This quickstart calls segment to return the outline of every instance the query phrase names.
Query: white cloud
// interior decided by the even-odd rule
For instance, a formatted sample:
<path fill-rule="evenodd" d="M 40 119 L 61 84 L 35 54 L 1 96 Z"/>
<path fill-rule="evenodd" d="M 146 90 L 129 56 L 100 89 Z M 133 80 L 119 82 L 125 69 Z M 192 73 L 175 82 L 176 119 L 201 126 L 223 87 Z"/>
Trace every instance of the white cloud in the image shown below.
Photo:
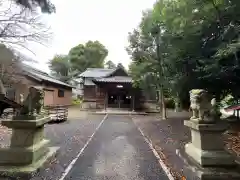
<path fill-rule="evenodd" d="M 36 66 L 41 68 L 47 70 L 46 62 L 56 54 L 67 54 L 70 49 L 77 44 L 84 43 L 89 40 L 98 40 L 108 48 L 109 52 L 108 59 L 116 63 L 122 62 L 126 66 L 130 63 L 130 59 L 125 49 L 128 43 L 127 37 L 129 32 L 130 32 L 137 26 L 141 19 L 142 11 L 150 7 L 154 4 L 155 0 L 115 0 L 51 0 L 56 6 L 57 14 L 49 15 L 44 15 L 44 17 L 51 26 L 54 36 L 52 42 L 49 47 L 45 47 L 38 45 L 33 45 L 33 50 L 37 55 L 32 57 L 38 60 L 40 64 Z"/>

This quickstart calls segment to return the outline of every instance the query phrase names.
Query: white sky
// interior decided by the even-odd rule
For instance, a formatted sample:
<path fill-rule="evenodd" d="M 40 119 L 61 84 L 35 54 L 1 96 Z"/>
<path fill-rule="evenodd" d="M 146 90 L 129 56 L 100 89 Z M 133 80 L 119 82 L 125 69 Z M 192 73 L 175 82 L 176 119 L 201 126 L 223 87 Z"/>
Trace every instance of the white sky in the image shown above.
<path fill-rule="evenodd" d="M 109 52 L 107 60 L 111 60 L 115 63 L 121 62 L 124 66 L 128 66 L 130 59 L 125 49 L 128 43 L 128 32 L 132 32 L 133 28 L 137 27 L 138 23 L 141 21 L 142 11 L 146 9 L 151 8 L 156 0 L 52 0 L 56 7 L 56 14 L 48 15 L 44 15 L 44 17 L 51 26 L 51 28 L 54 34 L 54 37 L 51 43 L 48 47 L 36 46 L 31 47 L 36 55 L 32 57 L 40 63 L 36 66 L 48 72 L 48 68 L 46 62 L 56 54 L 67 54 L 72 47 L 90 40 L 98 40 L 107 48 Z"/>

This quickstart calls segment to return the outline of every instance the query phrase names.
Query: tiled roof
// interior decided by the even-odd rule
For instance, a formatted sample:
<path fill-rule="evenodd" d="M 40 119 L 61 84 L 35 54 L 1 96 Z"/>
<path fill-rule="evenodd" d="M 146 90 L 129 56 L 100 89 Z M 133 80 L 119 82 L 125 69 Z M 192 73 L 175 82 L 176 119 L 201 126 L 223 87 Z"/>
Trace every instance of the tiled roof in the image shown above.
<path fill-rule="evenodd" d="M 23 70 L 25 70 L 26 74 L 27 75 L 38 80 L 42 81 L 46 81 L 61 85 L 69 87 L 73 87 L 72 86 L 68 84 L 56 79 L 48 74 L 44 72 L 34 68 L 30 66 L 24 64 L 23 66 Z"/>
<path fill-rule="evenodd" d="M 131 77 L 127 76 L 112 76 L 114 77 L 101 78 L 97 78 L 92 81 L 97 82 L 105 82 L 120 83 L 132 83 L 133 81 Z"/>
<path fill-rule="evenodd" d="M 103 77 L 107 76 L 115 71 L 117 69 L 112 69 L 96 68 L 88 68 L 87 70 L 80 74 L 80 77 L 91 77 L 96 78 Z"/>

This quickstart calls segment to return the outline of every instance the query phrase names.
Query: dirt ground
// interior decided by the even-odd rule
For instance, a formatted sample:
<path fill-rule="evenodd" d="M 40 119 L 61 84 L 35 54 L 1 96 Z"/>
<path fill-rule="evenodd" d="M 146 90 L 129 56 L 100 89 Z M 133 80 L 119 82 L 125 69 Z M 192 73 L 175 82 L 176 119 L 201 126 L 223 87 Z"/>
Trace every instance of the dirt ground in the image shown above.
<path fill-rule="evenodd" d="M 176 149 L 183 149 L 186 143 L 190 142 L 191 138 L 190 131 L 185 125 L 184 127 L 183 121 L 189 119 L 190 115 L 189 112 L 176 113 L 172 111 L 168 111 L 168 120 L 160 120 L 159 115 L 155 114 L 150 116 L 134 116 L 133 118 L 134 122 L 138 125 L 158 152 L 158 153 L 164 161 L 167 166 L 169 167 L 171 172 L 175 179 L 182 179 L 183 175 L 182 170 L 184 164 L 182 160 L 176 153 Z M 230 134 L 225 132 L 224 137 L 227 149 L 236 156 L 239 156 L 240 148 L 240 125 L 237 129 L 234 124 L 234 132 Z"/>

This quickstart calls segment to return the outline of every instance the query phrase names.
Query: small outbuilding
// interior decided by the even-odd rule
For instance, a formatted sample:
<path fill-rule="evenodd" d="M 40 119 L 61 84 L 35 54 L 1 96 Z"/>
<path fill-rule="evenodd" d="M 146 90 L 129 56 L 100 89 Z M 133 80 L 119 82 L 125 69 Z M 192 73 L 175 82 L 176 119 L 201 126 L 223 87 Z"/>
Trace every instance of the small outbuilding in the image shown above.
<path fill-rule="evenodd" d="M 68 84 L 58 80 L 45 72 L 42 71 L 25 64 L 22 63 L 21 68 L 22 66 L 22 71 L 19 75 L 19 79 L 21 79 L 18 83 L 14 84 L 7 88 L 7 97 L 12 100 L 18 103 L 20 103 L 20 95 L 21 93 L 25 99 L 28 95 L 29 87 L 34 86 L 41 87 L 44 91 L 44 106 L 58 106 L 56 105 L 66 106 L 71 105 L 72 95 L 72 86 Z"/>

